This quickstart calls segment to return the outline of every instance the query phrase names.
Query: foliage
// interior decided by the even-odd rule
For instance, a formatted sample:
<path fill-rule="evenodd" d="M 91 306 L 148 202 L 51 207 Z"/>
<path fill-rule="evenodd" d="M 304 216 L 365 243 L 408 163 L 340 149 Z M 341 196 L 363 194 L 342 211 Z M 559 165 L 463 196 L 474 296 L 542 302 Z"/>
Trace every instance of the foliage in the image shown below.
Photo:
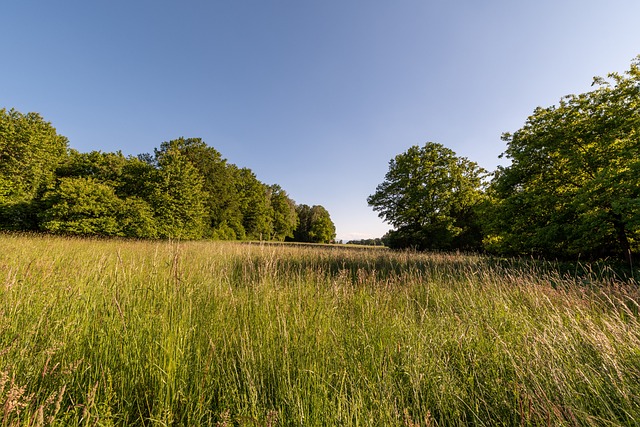
<path fill-rule="evenodd" d="M 272 210 L 270 204 L 268 187 L 257 179 L 254 173 L 249 168 L 242 168 L 237 170 L 236 181 L 236 190 L 240 197 L 240 210 L 242 213 L 242 225 L 248 239 L 257 240 L 269 240 L 273 231 L 272 216 Z"/>
<path fill-rule="evenodd" d="M 160 234 L 158 228 L 152 207 L 146 200 L 135 196 L 124 199 L 119 212 L 118 218 L 122 236 L 140 238 L 156 238 Z"/>
<path fill-rule="evenodd" d="M 347 245 L 353 244 L 351 245 L 372 246 L 384 246 L 384 243 L 382 238 L 372 238 L 374 239 L 369 239 L 351 240 L 346 242 Z"/>
<path fill-rule="evenodd" d="M 126 157 L 119 151 L 114 153 L 95 151 L 83 153 L 67 148 L 67 139 L 58 135 L 53 127 L 36 113 L 22 114 L 14 110 L 1 109 L 0 114 L 0 230 L 38 230 L 64 234 L 187 239 L 209 238 L 225 240 L 248 239 L 281 241 L 292 236 L 297 224 L 296 204 L 279 185 L 268 186 L 259 181 L 251 170 L 228 163 L 217 150 L 208 146 L 199 138 L 180 138 L 163 143 L 152 153 Z"/>
<path fill-rule="evenodd" d="M 151 196 L 151 202 L 155 215 L 159 237 L 177 239 L 197 239 L 203 237 L 205 230 L 205 221 L 206 213 L 204 204 L 205 194 L 202 189 L 204 181 L 198 171 L 188 159 L 179 149 L 172 147 L 166 150 L 158 151 L 156 157 L 158 166 L 157 175 Z"/>
<path fill-rule="evenodd" d="M 194 166 L 202 178 L 202 188 L 203 202 L 207 218 L 207 223 L 205 236 L 223 240 L 245 239 L 264 240 L 284 240 L 287 236 L 292 236 L 297 220 L 295 212 L 295 204 L 279 185 L 267 186 L 258 180 L 254 173 L 249 168 L 240 168 L 226 161 L 216 149 L 207 146 L 200 138 L 180 138 L 162 144 L 156 152 L 156 157 L 170 150 L 176 150 Z"/>
<path fill-rule="evenodd" d="M 637 182 L 640 173 L 640 57 L 624 75 L 609 74 L 610 81 L 596 77 L 594 83 L 598 87 L 588 93 L 567 96 L 556 106 L 536 109 L 520 130 L 502 137 L 509 144 L 504 154 L 511 162 L 511 166 L 499 168 L 492 184 L 492 195 L 496 202 L 496 208 L 491 216 L 495 220 L 488 241 L 496 251 L 516 253 L 534 253 L 555 256 L 567 256 L 600 257 L 613 255 L 630 257 L 640 249 L 640 187 Z"/>
<path fill-rule="evenodd" d="M 115 236 L 123 234 L 117 216 L 122 209 L 122 202 L 115 193 L 113 187 L 99 182 L 93 177 L 66 177 L 59 180 L 55 188 L 45 195 L 46 204 L 50 206 L 43 214 L 42 228 L 47 231 L 65 234 Z"/>
<path fill-rule="evenodd" d="M 68 155 L 55 171 L 58 178 L 73 177 L 79 177 L 90 178 L 116 189 L 120 187 L 124 170 L 128 160 L 121 152 L 111 153 L 105 153 L 98 151 L 94 151 L 87 153 L 81 153 L 76 150 L 70 149 Z"/>
<path fill-rule="evenodd" d="M 332 221 L 328 212 L 323 206 L 318 205 L 310 206 L 303 204 L 296 207 L 297 216 L 299 220 L 298 225 L 294 232 L 294 236 L 293 240 L 297 242 L 326 243 L 330 243 L 335 239 L 336 233 L 335 226 Z"/>
<path fill-rule="evenodd" d="M 153 165 L 143 161 L 136 157 L 128 157 L 126 162 L 122 168 L 118 183 L 115 189 L 117 194 L 121 197 L 125 198 L 132 197 L 136 197 L 144 200 L 150 202 L 154 190 L 153 188 L 157 178 L 157 165 Z"/>
<path fill-rule="evenodd" d="M 242 224 L 243 214 L 241 210 L 241 194 L 237 188 L 238 171 L 236 166 L 228 163 L 217 150 L 208 146 L 201 138 L 179 138 L 168 142 L 163 142 L 156 154 L 162 153 L 172 148 L 180 151 L 198 171 L 203 180 L 202 190 L 205 196 L 203 201 L 207 216 L 207 235 L 224 240 L 233 240 L 237 238 L 244 238 L 246 234 Z"/>
<path fill-rule="evenodd" d="M 310 221 L 309 238 L 311 242 L 324 243 L 330 243 L 336 238 L 336 230 L 333 221 L 331 220 L 329 212 L 322 206 L 318 205 L 314 205 L 311 209 Z"/>
<path fill-rule="evenodd" d="M 273 231 L 272 240 L 283 241 L 287 238 L 293 237 L 296 228 L 299 222 L 295 203 L 279 185 L 275 184 L 269 187 L 269 199 L 273 217 L 272 218 Z"/>
<path fill-rule="evenodd" d="M 156 224 L 151 207 L 146 201 L 137 197 L 131 197 L 124 199 L 118 197 L 113 187 L 103 183 L 92 177 L 65 177 L 59 179 L 55 187 L 46 192 L 43 198 L 42 206 L 46 206 L 41 213 L 41 228 L 46 231 L 63 234 L 135 237 L 140 238 L 153 238 L 157 236 Z"/>
<path fill-rule="evenodd" d="M 388 234 L 387 239 L 391 248 L 412 247 L 418 249 L 477 249 L 481 242 L 480 228 L 476 210 L 483 199 L 482 180 L 486 172 L 475 163 L 463 157 L 457 157 L 453 151 L 440 144 L 429 142 L 422 147 L 414 146 L 389 161 L 389 169 L 382 184 L 378 185 L 375 193 L 368 198 L 369 205 L 379 212 L 379 216 L 396 228 Z"/>
<path fill-rule="evenodd" d="M 69 150 L 69 154 L 56 170 L 57 182 L 55 188 L 49 191 L 41 204 L 41 228 L 46 231 L 70 234 L 112 235 L 141 238 L 157 238 L 157 232 L 154 214 L 149 202 L 157 172 L 154 168 L 135 157 L 125 158 L 121 152 L 113 153 L 106 153 L 95 151 L 88 153 L 81 153 L 75 150 Z"/>
<path fill-rule="evenodd" d="M 67 139 L 57 133 L 55 128 L 36 113 L 23 114 L 15 110 L 0 109 L 0 229 L 31 230 L 37 228 L 37 199 L 53 181 L 55 168 L 64 157 L 67 149 Z"/>

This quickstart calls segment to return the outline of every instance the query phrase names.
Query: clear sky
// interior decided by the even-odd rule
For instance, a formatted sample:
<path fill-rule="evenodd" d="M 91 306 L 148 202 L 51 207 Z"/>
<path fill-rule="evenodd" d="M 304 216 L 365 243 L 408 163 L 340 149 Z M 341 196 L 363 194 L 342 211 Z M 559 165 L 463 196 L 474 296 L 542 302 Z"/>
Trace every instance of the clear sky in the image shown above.
<path fill-rule="evenodd" d="M 162 142 L 179 137 L 200 137 L 232 163 L 251 168 L 262 182 L 281 185 L 296 202 L 327 207 L 337 228 L 338 240 L 380 237 L 389 229 L 367 205 L 366 199 L 384 178 L 390 159 L 410 147 L 434 140 L 492 171 L 503 161 L 497 157 L 506 149 L 500 134 L 520 128 L 535 107 L 556 104 L 563 95 L 589 91 L 593 76 L 625 71 L 640 52 L 640 1 L 636 0 L 467 0 L 90 0 L 5 1 L 0 10 L 0 107 L 39 112 L 79 151 L 122 151 L 126 155 L 150 152 Z"/>

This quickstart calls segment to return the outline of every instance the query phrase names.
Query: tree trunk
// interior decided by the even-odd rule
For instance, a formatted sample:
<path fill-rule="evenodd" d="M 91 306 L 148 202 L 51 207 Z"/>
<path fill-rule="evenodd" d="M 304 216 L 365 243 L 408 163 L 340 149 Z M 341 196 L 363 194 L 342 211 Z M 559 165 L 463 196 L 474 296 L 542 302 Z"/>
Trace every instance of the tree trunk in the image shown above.
<path fill-rule="evenodd" d="M 624 258 L 629 265 L 632 265 L 632 256 L 631 249 L 626 230 L 624 223 L 621 215 L 616 213 L 612 213 L 612 219 L 613 225 L 616 231 L 618 242 L 623 253 Z"/>

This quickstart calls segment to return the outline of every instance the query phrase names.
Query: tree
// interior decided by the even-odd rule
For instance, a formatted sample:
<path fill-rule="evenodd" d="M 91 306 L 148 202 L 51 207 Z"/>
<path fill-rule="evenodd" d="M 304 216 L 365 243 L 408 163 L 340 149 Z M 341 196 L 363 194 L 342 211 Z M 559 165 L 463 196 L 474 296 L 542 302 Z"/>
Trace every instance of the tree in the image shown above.
<path fill-rule="evenodd" d="M 149 202 L 158 172 L 154 167 L 134 157 L 125 157 L 121 152 L 107 153 L 96 151 L 81 153 L 75 150 L 69 150 L 69 154 L 56 170 L 58 179 L 55 188 L 48 192 L 41 205 L 44 221 L 41 225 L 43 230 L 73 234 L 113 235 L 141 238 L 153 238 L 158 235 L 152 209 Z"/>
<path fill-rule="evenodd" d="M 113 187 L 99 182 L 91 177 L 64 177 L 59 180 L 55 188 L 48 192 L 45 197 L 49 206 L 43 213 L 42 228 L 47 231 L 63 234 L 114 236 L 123 236 L 118 216 L 122 210 L 122 200 L 117 197 Z"/>
<path fill-rule="evenodd" d="M 157 236 L 155 221 L 151 207 L 146 201 L 137 197 L 131 197 L 124 199 L 119 198 L 113 186 L 101 182 L 92 177 L 84 177 L 65 177 L 58 179 L 56 185 L 45 193 L 41 203 L 40 228 L 45 231 L 61 234 L 86 235 L 115 236 L 142 238 L 153 238 Z"/>
<path fill-rule="evenodd" d="M 351 240 L 346 242 L 347 245 L 374 246 L 384 246 L 384 242 L 383 242 L 382 238 L 371 238 L 367 239 Z"/>
<path fill-rule="evenodd" d="M 289 237 L 293 237 L 293 234 L 298 224 L 298 218 L 295 203 L 279 185 L 275 184 L 269 187 L 269 198 L 273 216 L 272 218 L 273 230 L 272 238 L 279 241 L 283 241 Z"/>
<path fill-rule="evenodd" d="M 153 192 L 153 187 L 157 177 L 158 172 L 156 163 L 149 163 L 140 159 L 139 157 L 128 157 L 126 162 L 122 167 L 116 188 L 116 192 L 120 197 L 127 198 L 135 197 L 145 201 L 150 202 Z"/>
<path fill-rule="evenodd" d="M 94 151 L 87 153 L 81 153 L 74 149 L 70 149 L 66 158 L 55 171 L 58 178 L 71 177 L 79 177 L 92 178 L 102 183 L 117 189 L 121 184 L 122 175 L 128 160 L 121 152 L 112 153 L 108 152 Z"/>
<path fill-rule="evenodd" d="M 630 261 L 633 253 L 637 253 L 640 246 L 640 142 L 640 56 L 624 75 L 610 73 L 609 80 L 594 78 L 596 89 L 583 94 L 566 96 L 556 106 L 536 109 L 521 129 L 512 134 L 502 135 L 508 146 L 504 155 L 511 160 L 511 166 L 498 168 L 490 189 L 496 201 L 495 218 L 488 241 L 494 249 L 505 252 L 538 254 L 563 257 L 582 256 L 597 257 L 614 255 L 626 257 Z"/>
<path fill-rule="evenodd" d="M 113 188 L 120 198 L 138 197 L 148 201 L 151 194 L 153 183 L 157 174 L 157 164 L 155 160 L 151 163 L 143 161 L 138 157 L 131 156 L 126 157 L 119 151 L 114 153 L 95 151 L 87 153 L 81 153 L 72 148 L 65 159 L 56 170 L 56 178 L 75 177 L 92 178 Z"/>
<path fill-rule="evenodd" d="M 35 229 L 37 225 L 37 201 L 54 180 L 54 171 L 66 154 L 68 142 L 66 138 L 58 134 L 55 128 L 36 113 L 23 114 L 15 110 L 0 109 L 0 229 Z"/>
<path fill-rule="evenodd" d="M 330 243 L 335 239 L 336 233 L 335 226 L 331 219 L 328 211 L 323 206 L 317 205 L 310 207 L 304 204 L 295 207 L 299 220 L 298 226 L 294 232 L 294 241 L 300 242 L 321 243 Z"/>
<path fill-rule="evenodd" d="M 429 249 L 476 249 L 480 246 L 482 238 L 477 209 L 483 199 L 483 181 L 486 171 L 464 157 L 457 157 L 453 151 L 440 144 L 430 142 L 421 147 L 413 146 L 389 162 L 389 170 L 385 176 L 384 182 L 377 186 L 376 192 L 367 199 L 373 210 L 379 212 L 379 216 L 396 228 L 386 238 L 389 245 L 394 248 L 413 247 L 420 250 Z"/>
<path fill-rule="evenodd" d="M 242 168 L 238 170 L 237 179 L 237 189 L 240 199 L 240 210 L 242 213 L 242 225 L 246 233 L 247 239 L 264 240 L 270 240 L 273 230 L 272 215 L 267 186 L 258 180 L 253 172 L 247 168 Z"/>
<path fill-rule="evenodd" d="M 203 202 L 208 216 L 207 220 L 208 236 L 229 240 L 245 237 L 245 231 L 242 225 L 243 217 L 240 207 L 241 200 L 238 191 L 238 168 L 228 163 L 217 150 L 208 146 L 201 138 L 179 138 L 168 142 L 163 142 L 157 153 L 163 153 L 170 149 L 177 149 L 196 168 L 203 179 L 202 189 L 205 195 Z"/>
<path fill-rule="evenodd" d="M 310 242 L 309 232 L 311 227 L 311 207 L 305 204 L 301 204 L 296 206 L 296 212 L 298 219 L 298 225 L 294 231 L 294 235 L 292 241 L 299 242 Z"/>
<path fill-rule="evenodd" d="M 330 243 L 336 238 L 336 229 L 328 211 L 322 206 L 316 205 L 311 208 L 311 219 L 310 223 L 311 225 L 309 232 L 309 238 L 311 242 L 320 243 Z"/>
<path fill-rule="evenodd" d="M 152 207 L 146 200 L 133 196 L 123 200 L 118 218 L 119 224 L 121 228 L 121 235 L 128 237 L 141 238 L 154 238 L 158 237 L 158 231 Z"/>
<path fill-rule="evenodd" d="M 189 161 L 177 148 L 170 148 L 166 150 L 156 152 L 158 168 L 151 196 L 150 196 L 155 215 L 159 238 L 197 239 L 203 237 L 205 231 L 206 213 L 203 200 L 207 197 L 202 189 L 203 179 L 196 168 Z"/>

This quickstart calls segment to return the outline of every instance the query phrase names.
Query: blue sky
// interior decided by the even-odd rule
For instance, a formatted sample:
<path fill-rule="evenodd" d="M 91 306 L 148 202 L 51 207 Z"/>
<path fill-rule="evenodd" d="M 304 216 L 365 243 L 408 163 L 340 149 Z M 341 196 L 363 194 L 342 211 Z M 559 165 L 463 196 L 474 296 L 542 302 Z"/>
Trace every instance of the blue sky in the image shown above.
<path fill-rule="evenodd" d="M 6 1 L 0 12 L 1 59 L 0 76 L 0 107 L 39 112 L 69 139 L 71 147 L 84 152 L 122 150 L 126 155 L 150 152 L 162 142 L 182 136 L 202 138 L 232 163 L 251 168 L 262 182 L 281 185 L 296 202 L 327 207 L 335 223 L 339 239 L 379 237 L 389 229 L 367 205 L 366 198 L 384 178 L 390 159 L 413 145 L 435 141 L 491 170 L 504 161 L 497 157 L 506 149 L 500 134 L 520 128 L 535 107 L 555 104 L 564 95 L 589 91 L 593 76 L 625 71 L 640 52 L 639 0 L 444 1 L 391 0 L 195 0 L 175 1 L 155 0 L 35 1 Z"/>

